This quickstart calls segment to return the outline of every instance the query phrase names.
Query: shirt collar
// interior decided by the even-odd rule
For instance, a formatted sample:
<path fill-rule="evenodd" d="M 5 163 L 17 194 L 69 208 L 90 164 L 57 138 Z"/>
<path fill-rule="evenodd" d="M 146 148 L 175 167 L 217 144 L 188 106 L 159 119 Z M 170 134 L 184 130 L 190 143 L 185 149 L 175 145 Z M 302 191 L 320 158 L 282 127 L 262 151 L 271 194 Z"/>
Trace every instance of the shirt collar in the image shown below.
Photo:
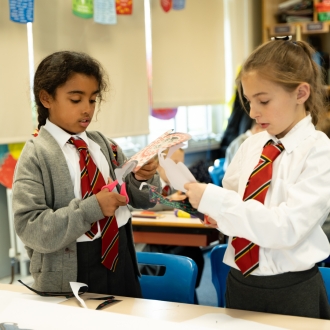
<path fill-rule="evenodd" d="M 85 130 L 84 132 L 72 135 L 66 132 L 58 126 L 54 124 L 47 119 L 44 128 L 52 135 L 62 149 L 65 146 L 67 142 L 72 136 L 76 136 L 82 139 L 86 142 L 86 143 L 89 148 L 89 138 L 88 140 Z"/>
<path fill-rule="evenodd" d="M 298 122 L 283 138 L 279 139 L 275 136 L 267 133 L 266 135 L 268 139 L 272 139 L 276 144 L 278 143 L 282 143 L 287 153 L 290 153 L 299 145 L 309 136 L 315 131 L 315 128 L 313 124 L 312 125 L 312 120 L 311 115 L 307 115 L 307 116 Z"/>
<path fill-rule="evenodd" d="M 159 175 L 161 186 L 163 188 L 167 185 L 168 185 Z"/>

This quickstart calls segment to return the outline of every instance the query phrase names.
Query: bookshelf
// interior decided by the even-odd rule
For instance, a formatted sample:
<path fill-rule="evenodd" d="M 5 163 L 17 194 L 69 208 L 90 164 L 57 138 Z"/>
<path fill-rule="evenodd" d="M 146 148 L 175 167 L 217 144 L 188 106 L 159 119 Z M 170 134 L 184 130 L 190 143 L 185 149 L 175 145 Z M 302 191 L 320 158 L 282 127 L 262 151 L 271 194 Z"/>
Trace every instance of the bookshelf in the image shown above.
<path fill-rule="evenodd" d="M 279 4 L 286 2 L 282 0 L 262 0 L 262 36 L 263 42 L 268 41 L 272 36 L 281 35 L 293 35 L 294 40 L 304 40 L 308 35 L 315 34 L 329 34 L 330 21 L 326 21 L 322 22 L 318 21 L 317 13 L 314 9 L 313 17 L 313 21 L 309 22 L 278 23 L 277 18 L 275 14 L 277 13 Z M 320 0 L 314 0 L 314 4 L 321 2 Z"/>
<path fill-rule="evenodd" d="M 313 20 L 309 22 L 301 22 L 279 23 L 276 16 L 279 4 L 286 2 L 285 0 L 262 0 L 262 41 L 264 42 L 269 41 L 272 36 L 288 35 L 292 35 L 293 39 L 297 41 L 303 40 L 312 43 L 311 39 L 317 39 L 319 50 L 330 54 L 330 21 L 319 21 L 316 10 L 314 9 L 312 18 Z M 314 0 L 314 4 L 322 2 L 319 0 Z M 328 78 L 327 85 L 330 85 L 330 78 Z M 327 86 L 328 91 L 330 91 L 330 86 Z M 329 73 L 327 77 L 330 77 Z"/>

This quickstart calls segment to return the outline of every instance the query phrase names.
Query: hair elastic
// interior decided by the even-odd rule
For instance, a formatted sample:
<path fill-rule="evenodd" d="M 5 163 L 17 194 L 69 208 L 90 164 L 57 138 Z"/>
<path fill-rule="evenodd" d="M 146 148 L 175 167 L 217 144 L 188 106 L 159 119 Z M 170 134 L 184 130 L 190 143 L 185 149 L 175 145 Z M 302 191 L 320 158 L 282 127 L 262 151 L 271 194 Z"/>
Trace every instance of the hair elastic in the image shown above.
<path fill-rule="evenodd" d="M 278 41 L 276 40 L 288 41 L 292 40 L 292 35 L 288 35 L 290 36 L 283 36 L 271 37 L 271 41 Z"/>

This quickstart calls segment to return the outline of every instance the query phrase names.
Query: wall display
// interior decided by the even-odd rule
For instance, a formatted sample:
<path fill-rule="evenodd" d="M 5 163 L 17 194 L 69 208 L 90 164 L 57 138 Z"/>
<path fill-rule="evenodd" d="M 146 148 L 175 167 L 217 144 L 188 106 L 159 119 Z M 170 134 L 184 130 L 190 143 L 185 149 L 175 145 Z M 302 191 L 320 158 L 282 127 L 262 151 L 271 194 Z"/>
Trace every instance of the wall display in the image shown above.
<path fill-rule="evenodd" d="M 72 0 L 72 10 L 73 14 L 81 18 L 88 19 L 93 17 L 93 0 Z"/>
<path fill-rule="evenodd" d="M 116 0 L 116 10 L 118 15 L 130 15 L 132 14 L 133 0 Z"/>
<path fill-rule="evenodd" d="M 181 10 L 185 8 L 185 6 L 186 0 L 173 0 L 172 9 L 175 10 Z"/>
<path fill-rule="evenodd" d="M 10 20 L 14 22 L 20 23 L 24 23 L 33 22 L 34 18 L 34 0 L 9 0 L 10 16 Z"/>
<path fill-rule="evenodd" d="M 159 0 L 161 1 L 161 5 L 163 9 L 165 12 L 169 12 L 171 10 L 172 6 L 172 0 Z"/>
<path fill-rule="evenodd" d="M 11 144 L 5 145 L 0 145 L 0 184 L 1 184 L 7 188 L 11 189 L 12 188 L 14 172 L 17 161 L 24 146 L 24 143 L 15 143 Z"/>
<path fill-rule="evenodd" d="M 94 20 L 96 23 L 103 24 L 117 24 L 117 22 L 116 5 L 115 0 L 94 0 Z"/>

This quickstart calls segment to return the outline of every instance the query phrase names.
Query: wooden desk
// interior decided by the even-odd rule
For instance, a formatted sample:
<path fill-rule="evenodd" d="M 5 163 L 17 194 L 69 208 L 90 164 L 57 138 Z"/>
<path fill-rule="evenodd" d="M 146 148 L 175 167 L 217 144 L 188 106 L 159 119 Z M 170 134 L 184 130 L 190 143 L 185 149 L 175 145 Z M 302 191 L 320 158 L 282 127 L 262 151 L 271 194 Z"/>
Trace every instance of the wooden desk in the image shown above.
<path fill-rule="evenodd" d="M 104 308 L 102 311 L 143 317 L 151 319 L 155 319 L 176 322 L 184 322 L 207 314 L 216 313 L 225 314 L 235 318 L 257 322 L 263 324 L 296 330 L 330 330 L 330 321 L 326 320 L 288 316 L 272 314 L 245 311 L 205 306 L 166 302 L 160 301 L 122 297 L 115 296 L 117 299 L 121 299 L 122 301 Z M 1 290 L 32 293 L 28 289 L 22 286 L 18 285 L 0 284 L 0 296 L 1 298 Z M 94 309 L 101 301 L 89 300 L 85 300 L 89 297 L 98 295 L 90 293 L 86 293 L 81 296 L 89 309 Z M 74 297 L 69 299 L 60 305 L 74 306 L 82 308 Z M 218 327 L 221 328 L 221 323 Z"/>
<path fill-rule="evenodd" d="M 193 218 L 180 218 L 175 216 L 173 211 L 164 211 L 158 213 L 166 215 L 164 217 L 155 219 L 143 218 L 137 218 L 133 217 L 132 220 L 134 240 L 135 243 L 158 244 L 185 246 L 200 246 L 205 247 L 209 245 L 210 243 L 219 239 L 219 231 L 215 229 L 206 227 L 201 223 L 199 219 Z"/>

